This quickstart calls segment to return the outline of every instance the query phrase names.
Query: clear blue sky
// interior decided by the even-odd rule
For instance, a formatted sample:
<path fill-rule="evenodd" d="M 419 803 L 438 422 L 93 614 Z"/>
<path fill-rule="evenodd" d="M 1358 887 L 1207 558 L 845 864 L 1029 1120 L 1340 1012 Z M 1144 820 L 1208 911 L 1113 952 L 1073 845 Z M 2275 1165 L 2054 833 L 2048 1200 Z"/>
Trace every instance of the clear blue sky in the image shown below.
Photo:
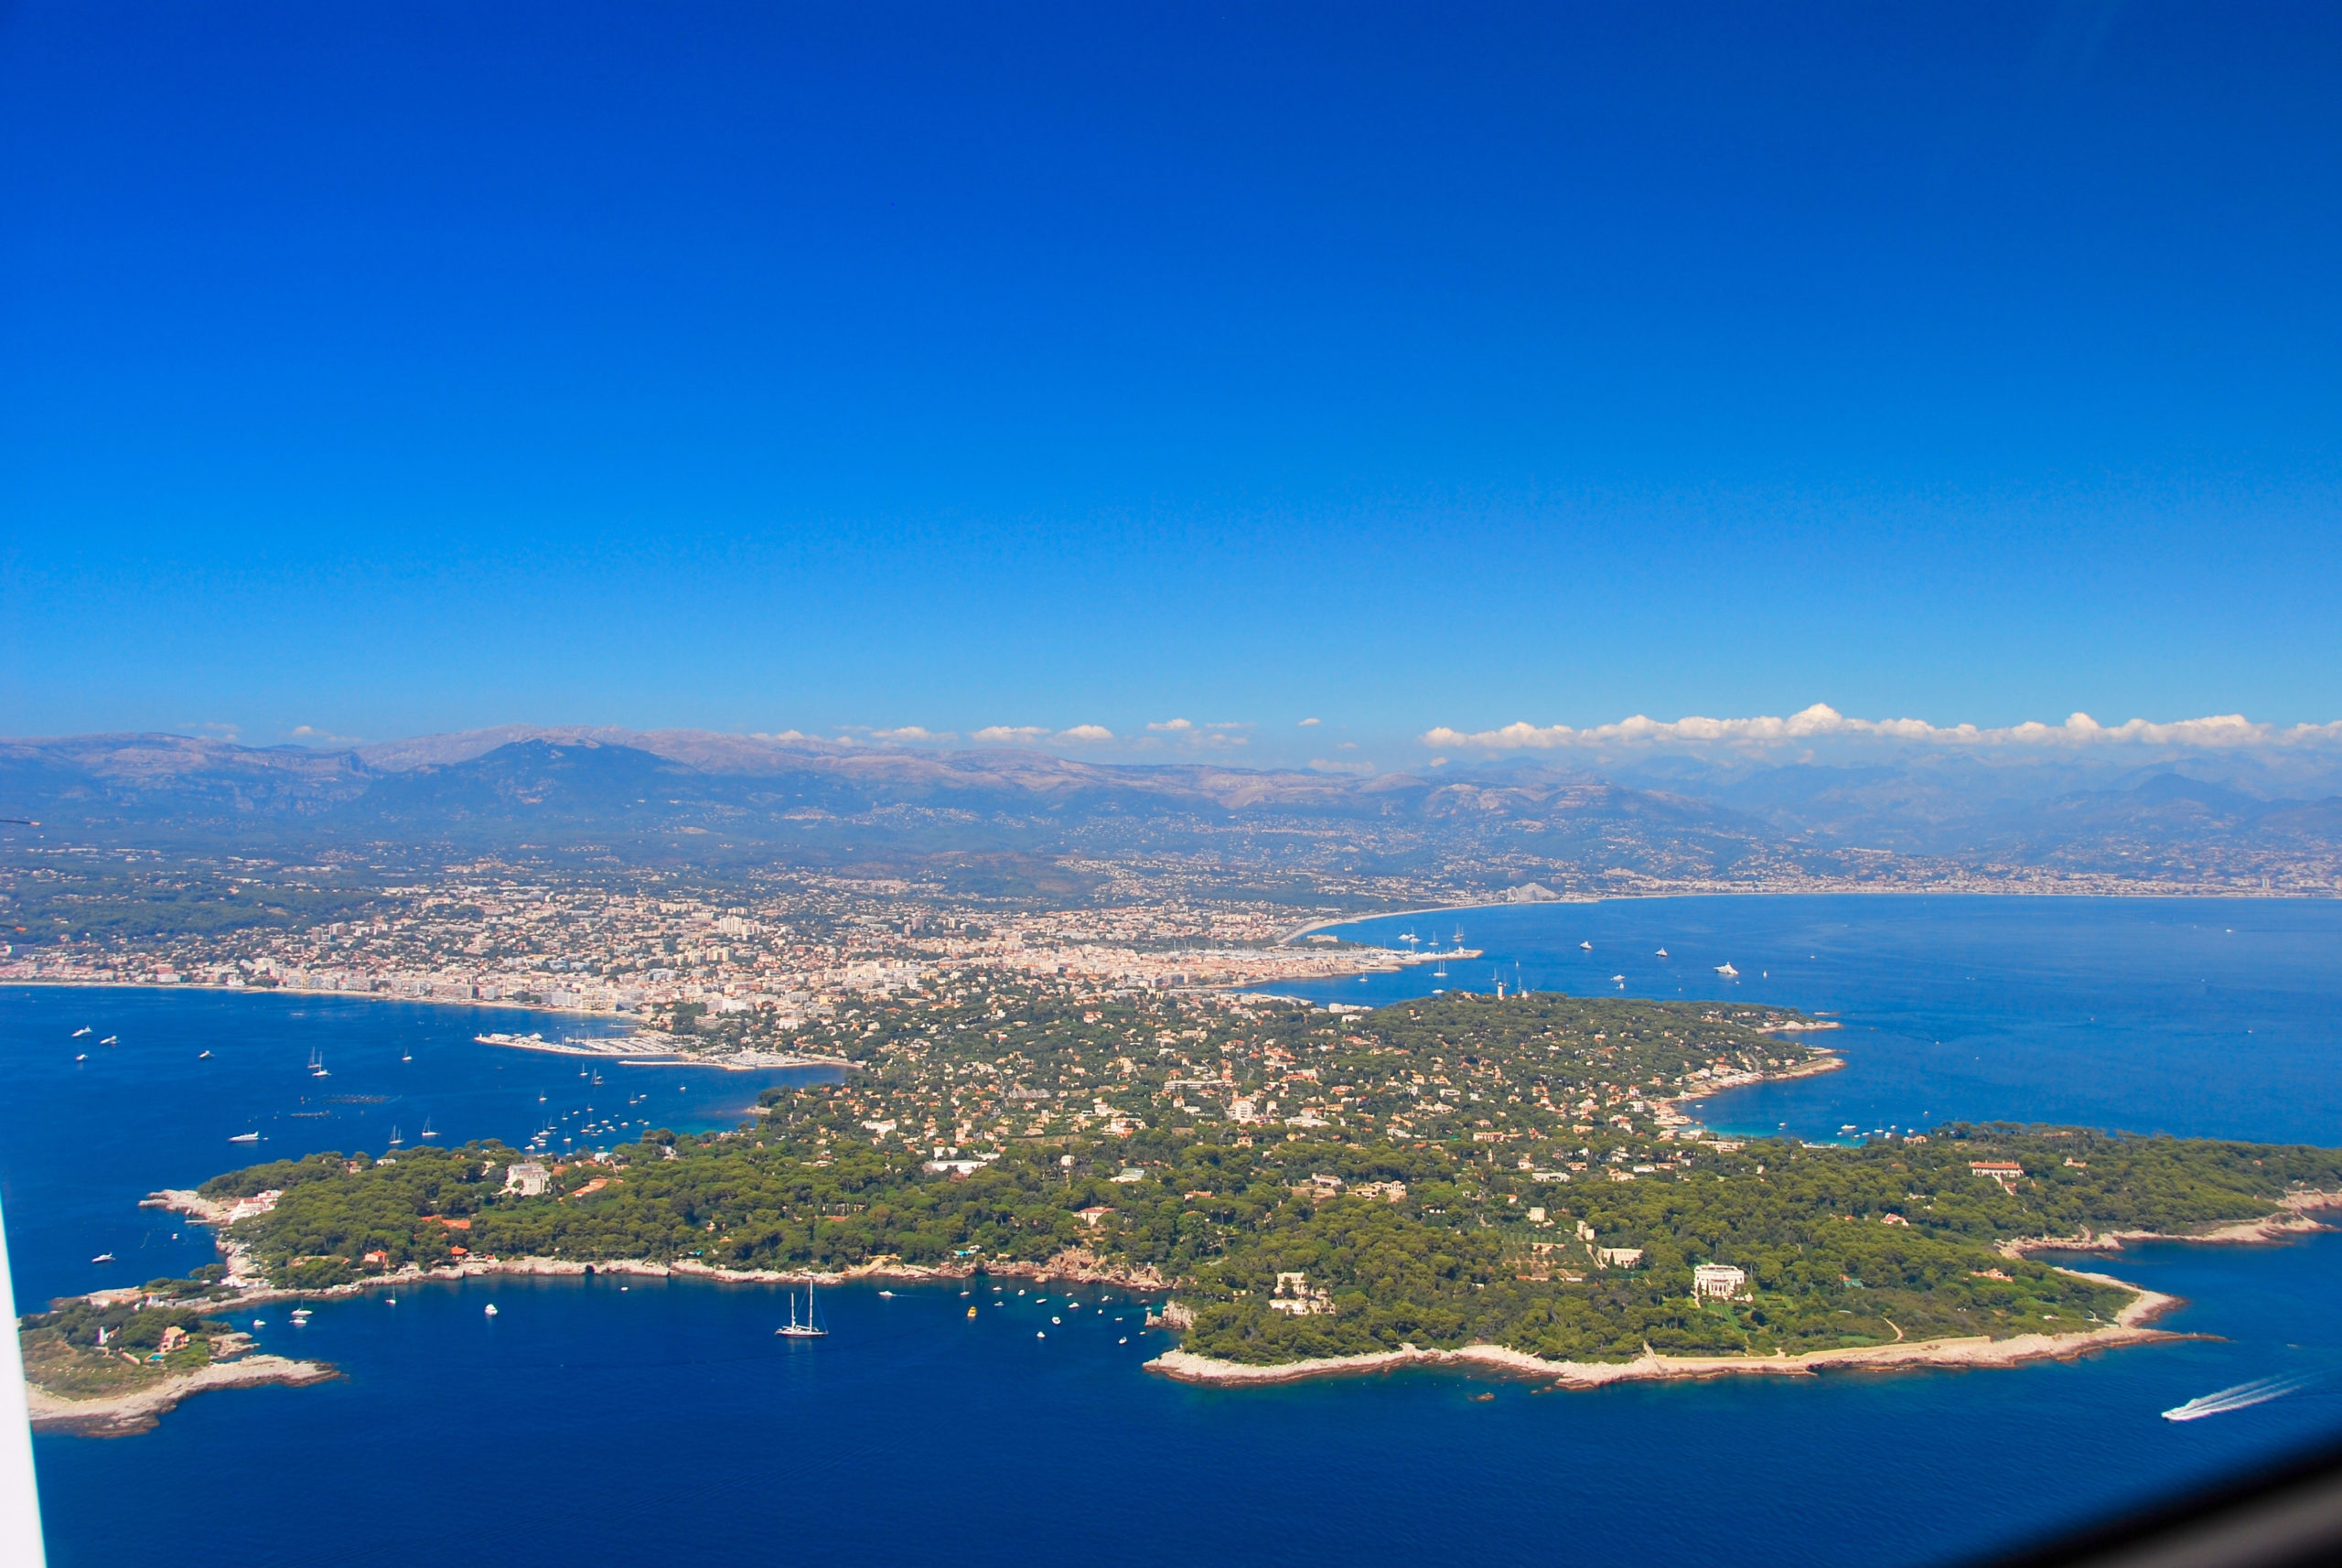
<path fill-rule="evenodd" d="M 1279 736 L 1305 714 L 1350 735 L 1802 708 L 1955 723 L 2241 712 L 2273 722 L 2342 718 L 2342 541 L 2336 527 L 2342 381 L 2342 12 L 2327 5 L 1329 6 L 281 4 L 19 0 L 0 10 L 0 731 L 232 725 L 375 737 L 512 720 L 749 728 L 1242 721 Z"/>

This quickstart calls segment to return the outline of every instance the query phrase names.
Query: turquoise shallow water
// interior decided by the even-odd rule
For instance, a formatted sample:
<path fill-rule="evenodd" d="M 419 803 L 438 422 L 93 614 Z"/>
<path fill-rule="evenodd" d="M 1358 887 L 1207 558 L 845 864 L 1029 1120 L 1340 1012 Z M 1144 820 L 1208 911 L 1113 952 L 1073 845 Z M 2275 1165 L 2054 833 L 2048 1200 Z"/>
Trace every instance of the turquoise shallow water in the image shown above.
<path fill-rule="evenodd" d="M 1319 1556 L 1407 1564 L 1464 1551 L 1501 1563 L 1588 1563 L 1724 1552 L 1745 1563 L 1945 1562 L 2342 1431 L 2342 1234 L 2275 1248 L 2154 1247 L 2122 1254 L 2113 1271 L 2189 1300 L 2170 1325 L 2222 1337 L 2009 1371 L 1761 1379 L 1542 1395 L 1512 1383 L 1425 1372 L 1235 1392 L 1174 1386 L 1138 1370 L 1155 1348 L 1126 1300 L 1004 1298 L 971 1324 L 956 1287 L 829 1293 L 830 1339 L 798 1346 L 774 1338 L 778 1292 L 688 1282 L 472 1282 L 325 1305 L 305 1330 L 271 1313 L 263 1343 L 331 1359 L 349 1375 L 329 1386 L 206 1395 L 131 1440 L 41 1437 L 37 1447 L 55 1563 L 564 1564 L 696 1550 L 756 1563 L 887 1554 L 979 1564 L 1060 1553 L 1143 1564 Z M 1743 970 L 1738 993 L 1843 1014 L 1846 1071 L 1714 1101 L 1716 1123 L 1819 1133 L 1946 1116 L 2042 1116 L 2137 1128 L 2342 1142 L 2342 905 L 1830 898 L 1672 901 L 1507 909 L 1439 918 L 1538 985 L 1721 995 L 1716 962 Z M 238 1161 L 226 1133 L 261 1117 L 271 1152 L 357 1145 L 378 1121 L 426 1107 L 449 1137 L 534 1131 L 539 1087 L 510 1055 L 469 1044 L 485 1014 L 310 999 L 0 991 L 0 1152 L 16 1270 L 27 1292 L 87 1288 L 95 1251 L 193 1262 L 201 1244 L 134 1202 Z M 661 1125 L 725 1121 L 763 1079 L 661 1074 Z M 2185 1425 L 2157 1413 L 2187 1399 L 2278 1372 L 2311 1380 L 2288 1398 Z M 297 1121 L 308 1049 L 322 1042 L 339 1092 L 402 1097 Z M 79 1022 L 124 1036 L 102 1077 L 56 1064 Z M 204 1078 L 172 1065 L 211 1037 L 249 1043 L 251 1068 Z M 1401 981 L 1318 986 L 1341 1001 L 1396 997 Z"/>

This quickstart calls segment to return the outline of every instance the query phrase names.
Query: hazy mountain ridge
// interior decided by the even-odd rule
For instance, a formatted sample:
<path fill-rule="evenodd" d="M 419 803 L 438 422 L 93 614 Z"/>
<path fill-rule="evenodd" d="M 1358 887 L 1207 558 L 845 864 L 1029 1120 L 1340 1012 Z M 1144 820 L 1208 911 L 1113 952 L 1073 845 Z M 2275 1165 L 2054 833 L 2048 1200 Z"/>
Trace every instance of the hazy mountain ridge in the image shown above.
<path fill-rule="evenodd" d="M 592 843 L 620 856 L 755 855 L 814 864 L 883 857 L 1155 854 L 1216 856 L 1292 870 L 1442 872 L 1501 886 L 1537 878 L 1580 887 L 1605 875 L 1745 883 L 1799 876 L 1875 876 L 1881 853 L 1920 863 L 2204 879 L 2269 875 L 2289 864 L 2328 879 L 2342 867 L 2342 798 L 2273 794 L 2246 768 L 2208 779 L 2206 767 L 2003 768 L 1969 757 L 1763 766 L 1745 758 L 1645 757 L 1617 778 L 1521 761 L 1364 778 L 1294 768 L 1242 768 L 1204 763 L 1105 764 L 1013 748 L 949 751 L 856 746 L 817 739 L 518 725 L 334 751 L 152 734 L 0 740 L 0 808 L 42 819 L 49 834 L 101 842 L 392 843 L 495 848 Z"/>

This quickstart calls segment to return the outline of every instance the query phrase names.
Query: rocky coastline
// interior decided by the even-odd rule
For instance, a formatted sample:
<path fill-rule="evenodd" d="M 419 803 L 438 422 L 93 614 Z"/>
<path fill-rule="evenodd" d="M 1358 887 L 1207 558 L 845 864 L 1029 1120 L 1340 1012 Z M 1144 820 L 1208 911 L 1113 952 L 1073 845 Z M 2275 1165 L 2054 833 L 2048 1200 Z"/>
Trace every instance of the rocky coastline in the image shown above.
<path fill-rule="evenodd" d="M 66 1398 L 37 1383 L 27 1382 L 26 1391 L 29 1419 L 34 1428 L 103 1437 L 128 1435 L 154 1429 L 162 1414 L 194 1394 L 216 1390 L 280 1384 L 295 1386 L 336 1379 L 342 1374 L 328 1364 L 263 1354 L 212 1362 L 198 1370 L 169 1375 L 156 1382 L 117 1393 L 78 1399 Z"/>
<path fill-rule="evenodd" d="M 2180 1304 L 2173 1298 L 2098 1274 L 2082 1276 L 2139 1291 L 2114 1323 L 2071 1335 L 2022 1335 L 2001 1340 L 1977 1336 L 1759 1357 L 1674 1357 L 1650 1350 L 1624 1363 L 1553 1361 L 1500 1346 L 1481 1344 L 1447 1350 L 1403 1346 L 1398 1350 L 1256 1366 L 1231 1362 L 1175 1349 L 1144 1363 L 1147 1370 L 1181 1381 L 1224 1386 L 1255 1386 L 1326 1377 L 1385 1372 L 1411 1366 L 1462 1368 L 1543 1381 L 1560 1389 L 1585 1390 L 1633 1381 L 1702 1380 L 1743 1374 L 1809 1376 L 1826 1370 L 1896 1370 L 1928 1367 L 2005 1368 L 2045 1359 L 2066 1359 L 2113 1348 L 2196 1337 L 2144 1327 L 2150 1319 Z"/>

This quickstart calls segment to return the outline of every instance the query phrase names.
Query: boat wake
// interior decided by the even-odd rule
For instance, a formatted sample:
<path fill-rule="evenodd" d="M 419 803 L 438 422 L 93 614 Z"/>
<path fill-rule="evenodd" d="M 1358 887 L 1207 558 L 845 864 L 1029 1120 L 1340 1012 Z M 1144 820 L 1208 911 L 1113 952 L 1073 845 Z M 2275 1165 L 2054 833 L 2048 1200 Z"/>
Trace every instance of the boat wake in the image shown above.
<path fill-rule="evenodd" d="M 2310 1375 L 2296 1375 L 2255 1380 L 2201 1396 L 2161 1412 L 2164 1419 L 2175 1422 L 2188 1422 L 2252 1407 L 2300 1391 L 2316 1380 Z"/>

